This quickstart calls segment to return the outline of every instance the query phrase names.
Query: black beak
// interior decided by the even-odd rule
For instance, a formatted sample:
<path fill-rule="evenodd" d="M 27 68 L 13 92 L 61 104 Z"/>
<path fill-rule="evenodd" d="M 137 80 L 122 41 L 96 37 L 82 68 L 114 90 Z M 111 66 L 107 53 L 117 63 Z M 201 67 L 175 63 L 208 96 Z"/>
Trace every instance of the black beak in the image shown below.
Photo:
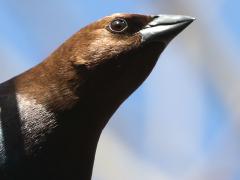
<path fill-rule="evenodd" d="M 159 15 L 157 16 L 153 16 L 153 20 L 146 25 L 140 32 L 142 36 L 142 43 L 153 42 L 153 41 L 166 43 L 166 45 L 177 35 L 190 24 L 195 20 L 195 18 L 187 16 L 175 15 Z"/>

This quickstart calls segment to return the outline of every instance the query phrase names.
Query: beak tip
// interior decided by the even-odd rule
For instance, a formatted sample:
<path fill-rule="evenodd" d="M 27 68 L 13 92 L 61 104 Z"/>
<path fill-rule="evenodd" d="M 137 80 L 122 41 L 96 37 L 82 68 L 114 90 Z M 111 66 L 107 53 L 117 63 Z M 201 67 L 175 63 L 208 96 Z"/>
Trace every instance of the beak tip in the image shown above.
<path fill-rule="evenodd" d="M 177 15 L 175 17 L 176 23 L 183 22 L 190 22 L 191 23 L 196 20 L 196 18 L 191 16 L 187 16 Z"/>
<path fill-rule="evenodd" d="M 191 21 L 192 22 L 196 20 L 196 18 L 194 17 L 188 16 L 190 22 Z"/>

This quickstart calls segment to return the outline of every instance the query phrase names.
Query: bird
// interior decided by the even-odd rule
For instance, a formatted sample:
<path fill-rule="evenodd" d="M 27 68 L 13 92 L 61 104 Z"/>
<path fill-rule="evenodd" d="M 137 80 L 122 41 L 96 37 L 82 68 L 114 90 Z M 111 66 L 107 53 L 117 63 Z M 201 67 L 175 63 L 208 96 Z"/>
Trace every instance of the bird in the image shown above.
<path fill-rule="evenodd" d="M 96 21 L 82 28 L 60 46 L 38 65 L 0 84 L 0 180 L 38 180 L 42 179 L 49 180 L 91 180 L 96 149 L 99 138 L 106 124 L 117 109 L 144 81 L 150 74 L 160 55 L 172 39 L 194 21 L 193 17 L 178 15 L 148 15 L 124 13 L 116 13 Z"/>

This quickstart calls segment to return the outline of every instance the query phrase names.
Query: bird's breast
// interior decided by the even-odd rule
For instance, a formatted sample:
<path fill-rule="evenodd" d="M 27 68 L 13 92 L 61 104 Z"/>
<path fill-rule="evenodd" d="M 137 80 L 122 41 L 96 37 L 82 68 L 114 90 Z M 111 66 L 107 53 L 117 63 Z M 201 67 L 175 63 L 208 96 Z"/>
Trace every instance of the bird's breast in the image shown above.
<path fill-rule="evenodd" d="M 19 114 L 21 121 L 21 131 L 23 135 L 24 143 L 25 150 L 28 151 L 32 148 L 31 147 L 39 144 L 43 141 L 45 140 L 46 136 L 52 132 L 52 131 L 56 126 L 56 119 L 55 114 L 47 109 L 46 105 L 37 103 L 36 100 L 30 97 L 26 96 L 22 94 L 17 94 L 16 97 L 18 104 L 18 108 Z"/>

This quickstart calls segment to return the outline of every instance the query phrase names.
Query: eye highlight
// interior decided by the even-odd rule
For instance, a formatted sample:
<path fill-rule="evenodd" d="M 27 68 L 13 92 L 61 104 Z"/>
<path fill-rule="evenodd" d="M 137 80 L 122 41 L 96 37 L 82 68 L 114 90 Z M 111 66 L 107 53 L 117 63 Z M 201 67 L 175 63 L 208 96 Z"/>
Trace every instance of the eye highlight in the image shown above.
<path fill-rule="evenodd" d="M 108 27 L 109 27 L 110 31 L 114 32 L 115 33 L 120 33 L 127 29 L 128 28 L 128 24 L 126 20 L 124 19 L 116 19 L 114 20 L 110 23 Z"/>

